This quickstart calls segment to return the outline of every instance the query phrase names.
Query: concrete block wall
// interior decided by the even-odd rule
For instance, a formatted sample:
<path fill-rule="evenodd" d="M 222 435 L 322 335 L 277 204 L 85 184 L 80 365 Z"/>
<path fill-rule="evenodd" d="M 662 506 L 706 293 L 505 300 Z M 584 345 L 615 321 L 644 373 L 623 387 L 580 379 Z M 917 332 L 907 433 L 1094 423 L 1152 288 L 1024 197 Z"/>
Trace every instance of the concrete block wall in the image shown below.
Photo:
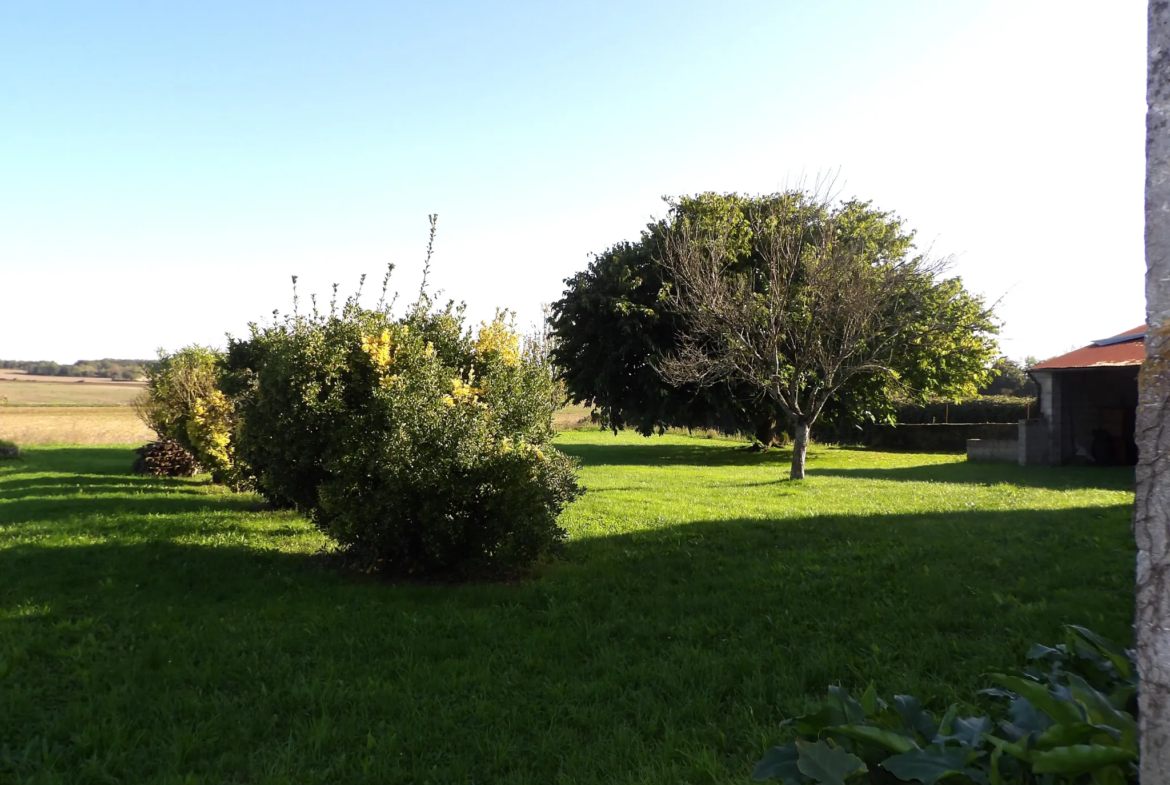
<path fill-rule="evenodd" d="M 966 442 L 967 460 L 971 462 L 994 462 L 1017 463 L 1019 458 L 1019 447 L 1017 439 L 970 439 Z"/>
<path fill-rule="evenodd" d="M 1047 423 L 1041 419 L 1036 420 L 1020 420 L 1018 425 L 1017 450 L 1017 461 L 1019 465 L 1047 465 L 1049 450 Z"/>
<path fill-rule="evenodd" d="M 875 448 L 901 450 L 965 453 L 968 439 L 997 439 L 1014 441 L 1017 436 L 1017 425 L 1009 423 L 997 423 L 953 424 L 908 424 L 879 426 L 868 434 L 867 445 Z"/>

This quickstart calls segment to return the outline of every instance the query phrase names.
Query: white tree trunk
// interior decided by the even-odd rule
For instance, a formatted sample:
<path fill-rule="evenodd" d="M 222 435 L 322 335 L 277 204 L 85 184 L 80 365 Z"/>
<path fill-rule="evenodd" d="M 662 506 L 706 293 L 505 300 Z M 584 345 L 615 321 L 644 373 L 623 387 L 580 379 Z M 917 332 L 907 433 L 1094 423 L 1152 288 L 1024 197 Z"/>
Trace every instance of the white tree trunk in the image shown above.
<path fill-rule="evenodd" d="M 1138 458 L 1134 528 L 1137 549 L 1135 628 L 1140 679 L 1140 715 L 1141 783 L 1170 783 L 1170 426 L 1170 296 L 1170 89 L 1170 2 L 1151 0 L 1149 7 L 1148 47 L 1146 208 L 1147 314 L 1146 360 L 1141 371 L 1137 426 Z"/>
<path fill-rule="evenodd" d="M 801 480 L 805 478 L 805 466 L 810 427 L 808 423 L 798 420 L 795 424 L 795 433 L 793 455 L 790 474 L 790 479 Z"/>

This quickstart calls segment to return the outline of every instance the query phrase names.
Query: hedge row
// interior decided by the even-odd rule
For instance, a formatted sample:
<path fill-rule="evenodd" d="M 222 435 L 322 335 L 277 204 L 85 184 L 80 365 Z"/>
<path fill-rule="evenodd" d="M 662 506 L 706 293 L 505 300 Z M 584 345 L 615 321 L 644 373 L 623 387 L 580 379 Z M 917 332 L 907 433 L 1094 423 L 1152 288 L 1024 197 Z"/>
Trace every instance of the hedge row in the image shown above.
<path fill-rule="evenodd" d="M 347 553 L 350 563 L 368 571 L 463 576 L 514 574 L 558 548 L 566 533 L 556 524 L 559 513 L 580 493 L 573 461 L 553 447 L 552 417 L 565 399 L 539 342 L 523 343 L 504 312 L 475 330 L 467 326 L 460 306 L 435 307 L 425 293 L 405 315 L 395 316 L 386 305 L 366 310 L 353 298 L 326 314 L 293 315 L 266 326 L 253 325 L 249 337 L 231 340 L 226 353 L 195 346 L 162 357 L 150 373 L 147 395 L 138 406 L 141 417 L 163 438 L 172 440 L 227 486 L 257 491 L 273 505 L 300 510 Z"/>
<path fill-rule="evenodd" d="M 937 401 L 924 404 L 905 403 L 897 405 L 895 413 L 896 422 L 902 424 L 960 423 L 1014 423 L 1022 419 L 1036 418 L 1039 414 L 1039 404 L 1036 399 L 1007 396 L 980 396 L 975 398 L 958 402 Z"/>

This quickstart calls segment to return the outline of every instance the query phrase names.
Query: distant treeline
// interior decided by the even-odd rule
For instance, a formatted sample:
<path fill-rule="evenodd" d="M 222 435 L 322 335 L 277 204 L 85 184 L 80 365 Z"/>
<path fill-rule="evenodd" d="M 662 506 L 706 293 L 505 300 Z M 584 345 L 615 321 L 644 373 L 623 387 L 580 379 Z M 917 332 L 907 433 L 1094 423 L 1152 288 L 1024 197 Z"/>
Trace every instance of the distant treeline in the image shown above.
<path fill-rule="evenodd" d="M 132 380 L 141 378 L 144 374 L 144 366 L 154 365 L 154 361 L 127 359 L 106 359 L 83 361 L 65 365 L 50 361 L 26 361 L 0 360 L 0 369 L 22 370 L 31 375 L 106 378 L 118 380 Z"/>

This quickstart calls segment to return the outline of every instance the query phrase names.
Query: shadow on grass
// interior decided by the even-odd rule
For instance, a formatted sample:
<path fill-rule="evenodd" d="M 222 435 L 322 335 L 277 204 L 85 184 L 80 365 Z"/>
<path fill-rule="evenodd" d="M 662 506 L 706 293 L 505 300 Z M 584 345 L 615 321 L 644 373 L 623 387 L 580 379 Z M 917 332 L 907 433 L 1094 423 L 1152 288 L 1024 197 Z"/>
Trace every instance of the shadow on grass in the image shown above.
<path fill-rule="evenodd" d="M 261 501 L 251 495 L 171 494 L 164 496 L 145 496 L 138 498 L 87 496 L 83 494 L 53 498 L 27 498 L 10 501 L 0 499 L 0 524 L 18 524 L 32 522 L 51 522 L 66 519 L 89 518 L 114 520 L 119 517 L 180 516 L 194 514 L 209 514 L 239 512 L 258 512 L 266 509 Z"/>
<path fill-rule="evenodd" d="M 649 441 L 655 437 L 648 437 L 646 444 L 617 443 L 611 446 L 600 444 L 568 444 L 558 445 L 558 450 L 577 458 L 585 465 L 670 466 L 730 466 L 789 465 L 792 459 L 792 449 L 774 449 L 767 452 L 752 451 L 743 443 L 713 440 L 708 442 L 696 440 L 694 444 L 662 444 Z M 817 451 L 814 447 L 809 454 L 814 457 Z"/>
<path fill-rule="evenodd" d="M 368 760 L 385 782 L 444 781 L 553 782 L 572 755 L 574 782 L 597 783 L 638 765 L 668 766 L 678 755 L 663 736 L 687 739 L 688 750 L 718 749 L 718 781 L 745 776 L 782 718 L 799 712 L 830 683 L 918 694 L 937 705 L 974 698 L 987 670 L 1015 666 L 1032 641 L 1054 642 L 1063 622 L 1080 622 L 1125 644 L 1132 602 L 1132 550 L 1126 505 L 1070 509 L 702 521 L 570 542 L 564 560 L 524 583 L 492 585 L 392 585 L 362 576 L 321 570 L 313 556 L 270 548 L 171 542 L 172 529 L 143 522 L 125 541 L 60 547 L 22 544 L 0 549 L 0 658 L 17 664 L 5 682 L 6 710 L 0 717 L 0 736 L 18 752 L 39 738 L 76 738 L 52 763 L 64 782 L 104 764 L 136 781 L 161 780 L 171 773 L 200 767 L 219 780 L 248 781 L 256 771 L 297 773 L 343 759 Z M 181 524 L 187 512 L 231 509 L 222 498 L 88 499 L 79 508 L 122 519 L 152 511 Z M 11 765 L 18 779 L 45 769 L 41 758 Z M 62 515 L 66 502 L 47 502 L 36 515 Z M 198 745 L 174 746 L 190 728 L 198 728 Z M 680 781 L 680 771 L 653 781 Z M 332 781 L 359 781 L 345 771 Z"/>
<path fill-rule="evenodd" d="M 84 517 L 106 518 L 122 516 L 178 516 L 195 513 L 238 512 L 254 511 L 262 508 L 261 501 L 250 495 L 209 492 L 209 481 L 142 476 L 130 473 L 133 451 L 124 448 L 88 447 L 84 448 L 33 448 L 28 451 L 26 460 L 9 471 L 0 472 L 0 523 L 19 524 L 24 522 Z"/>
<path fill-rule="evenodd" d="M 1061 623 L 1081 623 L 1126 644 L 1132 603 L 1132 548 L 1128 534 L 1128 506 L 1058 510 L 708 521 L 573 542 L 563 562 L 520 584 L 465 585 L 389 584 L 360 575 L 324 570 L 313 556 L 270 549 L 151 541 L 49 548 L 24 545 L 0 549 L 0 608 L 43 608 L 32 617 L 0 620 L 0 652 L 21 640 L 43 655 L 24 678 L 45 678 L 62 666 L 53 652 L 81 645 L 88 630 L 78 619 L 100 619 L 105 631 L 91 647 L 105 654 L 82 659 L 92 685 L 137 685 L 128 697 L 143 717 L 165 717 L 168 683 L 202 684 L 212 693 L 229 683 L 243 705 L 272 703 L 266 692 L 292 680 L 311 693 L 312 674 L 323 673 L 335 684 L 379 683 L 379 691 L 357 694 L 335 711 L 376 717 L 394 726 L 408 721 L 385 695 L 416 695 L 414 711 L 438 710 L 461 693 L 451 669 L 473 668 L 476 697 L 510 705 L 518 696 L 600 705 L 644 700 L 647 709 L 667 694 L 676 711 L 704 723 L 720 709 L 719 694 L 738 695 L 761 713 L 795 713 L 830 682 L 863 688 L 871 678 L 887 689 L 972 702 L 988 668 L 1012 666 L 1032 642 L 1057 640 Z M 166 652 L 167 667 L 161 668 L 150 652 Z M 1061 569 L 1036 569 L 1039 556 Z M 209 716 L 220 709 L 208 698 Z"/>
<path fill-rule="evenodd" d="M 1070 466 L 1051 467 L 1035 466 L 1024 467 L 1006 463 L 975 463 L 960 461 L 956 462 L 892 468 L 820 468 L 813 465 L 809 467 L 809 476 L 824 476 L 908 482 L 931 482 L 988 485 L 1003 484 L 1061 490 L 1087 488 L 1106 490 L 1131 491 L 1134 486 L 1134 469 L 1130 467 L 1106 467 Z"/>
<path fill-rule="evenodd" d="M 0 463 L 0 480 L 18 474 L 30 472 L 53 472 L 110 475 L 129 475 L 135 457 L 134 448 L 125 446 L 103 447 L 52 447 L 31 446 L 22 449 L 22 460 Z"/>
<path fill-rule="evenodd" d="M 74 495 L 80 493 L 121 493 L 194 494 L 205 495 L 208 482 L 136 475 L 112 475 L 70 474 L 25 478 L 0 476 L 0 501 L 27 498 L 42 498 Z"/>

